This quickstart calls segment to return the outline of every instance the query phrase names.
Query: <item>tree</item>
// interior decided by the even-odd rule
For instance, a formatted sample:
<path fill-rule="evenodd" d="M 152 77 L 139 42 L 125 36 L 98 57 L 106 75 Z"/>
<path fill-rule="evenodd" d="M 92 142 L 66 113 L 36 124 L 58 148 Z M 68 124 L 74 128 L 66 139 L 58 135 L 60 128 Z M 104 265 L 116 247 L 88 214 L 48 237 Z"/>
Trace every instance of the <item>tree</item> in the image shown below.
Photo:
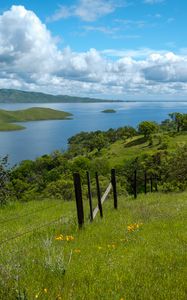
<path fill-rule="evenodd" d="M 150 136 L 152 134 L 158 131 L 159 128 L 157 123 L 150 121 L 141 121 L 143 122 L 139 123 L 138 128 L 139 133 L 144 135 L 144 136 L 147 140 Z"/>
<path fill-rule="evenodd" d="M 172 120 L 176 126 L 177 128 L 177 132 L 178 132 L 182 129 L 184 121 L 184 114 L 179 113 L 177 112 L 173 112 L 175 113 L 170 113 L 169 115 Z"/>
<path fill-rule="evenodd" d="M 7 170 L 8 162 L 8 156 L 4 156 L 6 157 L 0 158 L 0 205 L 2 205 L 6 204 L 9 190 L 8 188 L 9 176 L 9 171 Z"/>

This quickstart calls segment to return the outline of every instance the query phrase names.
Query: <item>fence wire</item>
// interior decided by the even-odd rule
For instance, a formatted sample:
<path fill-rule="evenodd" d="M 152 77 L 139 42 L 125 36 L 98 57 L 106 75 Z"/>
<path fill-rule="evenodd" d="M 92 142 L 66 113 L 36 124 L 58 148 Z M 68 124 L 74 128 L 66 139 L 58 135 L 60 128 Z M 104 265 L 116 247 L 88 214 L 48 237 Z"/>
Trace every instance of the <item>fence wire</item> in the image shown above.
<path fill-rule="evenodd" d="M 5 219 L 0 221 L 1 226 L 2 225 L 6 223 L 20 219 L 20 218 L 34 215 L 37 215 L 38 212 L 52 208 L 58 207 L 58 206 L 62 205 L 62 203 L 58 203 L 60 204 L 52 205 L 47 207 L 41 208 L 36 211 L 33 211 L 29 213 L 16 216 L 11 218 Z"/>
<path fill-rule="evenodd" d="M 59 222 L 63 219 L 62 218 L 61 216 L 60 218 L 56 219 L 44 224 L 42 224 L 39 226 L 35 227 L 31 229 L 21 233 L 17 233 L 17 234 L 9 238 L 5 239 L 1 241 L 0 242 L 0 247 L 4 244 L 16 239 L 26 235 L 30 233 L 35 231 L 36 230 L 46 227 Z"/>

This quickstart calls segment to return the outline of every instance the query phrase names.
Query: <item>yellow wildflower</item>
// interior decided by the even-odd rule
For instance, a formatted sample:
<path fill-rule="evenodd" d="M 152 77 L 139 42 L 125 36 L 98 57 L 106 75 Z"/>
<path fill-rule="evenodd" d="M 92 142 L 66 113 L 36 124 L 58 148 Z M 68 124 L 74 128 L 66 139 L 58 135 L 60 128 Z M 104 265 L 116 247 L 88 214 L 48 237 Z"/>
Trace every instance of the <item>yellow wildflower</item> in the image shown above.
<path fill-rule="evenodd" d="M 73 241 L 74 239 L 74 237 L 70 235 L 67 235 L 66 237 L 66 241 Z"/>
<path fill-rule="evenodd" d="M 135 224 L 128 225 L 127 228 L 129 232 L 132 232 L 138 229 L 140 229 L 138 228 L 144 224 L 142 223 L 137 224 L 139 223 L 133 223 Z"/>
<path fill-rule="evenodd" d="M 74 252 L 76 253 L 80 253 L 82 251 L 79 249 L 75 249 Z"/>
<path fill-rule="evenodd" d="M 44 288 L 44 293 L 47 293 L 48 291 L 48 289 L 46 288 Z"/>
<path fill-rule="evenodd" d="M 64 237 L 61 233 L 59 236 L 55 237 L 55 240 L 64 240 Z"/>

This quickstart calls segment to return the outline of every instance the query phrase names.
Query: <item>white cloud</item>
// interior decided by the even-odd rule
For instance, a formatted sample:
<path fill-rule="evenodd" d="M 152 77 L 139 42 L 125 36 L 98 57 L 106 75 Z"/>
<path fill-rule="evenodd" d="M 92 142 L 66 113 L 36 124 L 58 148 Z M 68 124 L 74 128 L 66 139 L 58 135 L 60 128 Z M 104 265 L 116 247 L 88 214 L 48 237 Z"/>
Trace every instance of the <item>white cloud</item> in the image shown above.
<path fill-rule="evenodd" d="M 165 0 L 144 0 L 144 3 L 149 4 L 155 4 L 165 2 Z"/>
<path fill-rule="evenodd" d="M 100 32 L 108 35 L 112 35 L 119 31 L 121 29 L 117 27 L 113 27 L 109 28 L 111 27 L 99 26 L 84 26 L 82 27 L 85 31 L 89 32 L 90 31 Z"/>
<path fill-rule="evenodd" d="M 28 11 L 22 6 L 13 6 L 11 9 L 0 16 L 0 88 L 14 88 L 58 94 L 64 94 L 86 96 L 118 98 L 154 98 L 160 95 L 164 97 L 187 97 L 187 52 L 184 48 L 181 53 L 175 54 L 171 52 L 161 51 L 157 51 L 147 48 L 143 48 L 135 50 L 123 50 L 107 49 L 101 52 L 91 48 L 88 52 L 77 53 L 68 48 L 59 51 L 54 39 L 46 27 L 32 11 Z"/>
<path fill-rule="evenodd" d="M 117 2 L 110 1 L 106 0 L 78 0 L 80 1 L 76 4 L 78 5 L 64 6 L 60 6 L 60 8 L 50 17 L 46 20 L 51 22 L 56 21 L 60 19 L 63 19 L 68 18 L 74 16 L 79 18 L 84 21 L 91 22 L 92 22 L 103 16 L 107 15 L 113 12 L 118 6 Z"/>

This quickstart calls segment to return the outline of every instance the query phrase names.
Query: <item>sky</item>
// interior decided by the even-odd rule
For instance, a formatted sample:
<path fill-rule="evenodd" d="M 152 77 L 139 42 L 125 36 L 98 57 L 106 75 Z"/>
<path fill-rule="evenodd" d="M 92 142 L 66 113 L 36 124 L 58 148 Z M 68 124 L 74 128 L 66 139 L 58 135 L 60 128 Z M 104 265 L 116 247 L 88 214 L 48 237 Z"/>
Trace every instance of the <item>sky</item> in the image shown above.
<path fill-rule="evenodd" d="M 75 96 L 86 96 L 105 99 L 124 100 L 157 100 L 161 101 L 172 100 L 187 100 L 187 19 L 186 15 L 187 9 L 187 0 L 181 0 L 55 0 L 51 1 L 37 0 L 0 0 L 0 88 L 7 88 L 41 92 L 53 94 L 65 94 Z"/>

